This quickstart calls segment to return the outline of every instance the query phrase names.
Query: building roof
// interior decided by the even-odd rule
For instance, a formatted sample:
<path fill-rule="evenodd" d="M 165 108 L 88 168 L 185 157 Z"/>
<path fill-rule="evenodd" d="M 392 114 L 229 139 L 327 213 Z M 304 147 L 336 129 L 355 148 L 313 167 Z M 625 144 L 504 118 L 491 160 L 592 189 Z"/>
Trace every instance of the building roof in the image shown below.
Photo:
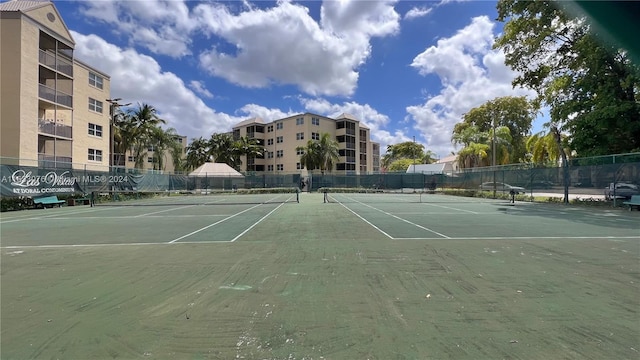
<path fill-rule="evenodd" d="M 343 113 L 336 117 L 336 119 L 347 119 L 357 121 L 359 121 L 356 117 L 350 114 L 346 113 Z"/>
<path fill-rule="evenodd" d="M 240 173 L 225 163 L 215 163 L 207 162 L 196 169 L 189 174 L 189 176 L 210 177 L 216 177 L 239 178 L 245 177 Z"/>
<path fill-rule="evenodd" d="M 245 126 L 250 124 L 255 123 L 264 124 L 264 120 L 262 118 L 258 117 L 255 117 L 248 119 L 238 123 L 235 126 L 234 124 L 234 128 L 239 127 Z"/>
<path fill-rule="evenodd" d="M 406 173 L 412 173 L 437 174 L 441 174 L 447 171 L 451 171 L 451 165 L 448 163 L 436 163 L 432 164 L 422 164 L 410 165 L 407 169 Z"/>
<path fill-rule="evenodd" d="M 456 162 L 458 157 L 458 155 L 451 155 L 444 157 L 438 160 L 437 163 L 447 163 Z"/>
<path fill-rule="evenodd" d="M 0 3 L 0 11 L 22 11 L 22 12 L 30 10 L 51 4 L 51 1 L 47 0 L 11 0 L 6 2 Z"/>

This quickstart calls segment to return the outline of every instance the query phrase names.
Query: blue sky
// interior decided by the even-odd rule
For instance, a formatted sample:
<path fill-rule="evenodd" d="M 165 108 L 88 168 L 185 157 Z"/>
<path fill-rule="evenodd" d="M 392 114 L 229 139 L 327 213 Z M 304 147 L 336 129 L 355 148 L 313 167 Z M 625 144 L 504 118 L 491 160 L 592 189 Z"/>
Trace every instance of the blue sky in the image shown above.
<path fill-rule="evenodd" d="M 75 56 L 111 76 L 111 97 L 123 98 L 123 102 L 152 104 L 169 125 L 190 139 L 228 131 L 234 124 L 255 115 L 269 121 L 305 111 L 332 117 L 344 112 L 355 115 L 372 130 L 372 139 L 385 146 L 414 139 L 443 158 L 456 150 L 450 141 L 452 128 L 468 110 L 498 96 L 534 95 L 529 91 L 512 88 L 511 83 L 516 74 L 504 65 L 504 54 L 492 49 L 493 39 L 500 33 L 503 24 L 496 22 L 496 1 L 371 1 L 357 0 L 301 1 L 180 1 L 139 0 L 121 1 L 53 1 L 76 41 Z M 538 120 L 533 128 L 539 131 L 542 120 Z"/>

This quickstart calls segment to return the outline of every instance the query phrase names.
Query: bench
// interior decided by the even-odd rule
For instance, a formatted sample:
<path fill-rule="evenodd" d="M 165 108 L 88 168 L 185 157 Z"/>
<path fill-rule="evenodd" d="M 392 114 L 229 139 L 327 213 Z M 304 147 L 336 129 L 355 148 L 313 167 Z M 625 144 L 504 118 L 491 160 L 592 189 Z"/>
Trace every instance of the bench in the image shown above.
<path fill-rule="evenodd" d="M 54 207 L 52 206 L 57 205 L 58 207 L 62 207 L 60 206 L 66 202 L 64 200 L 60 200 L 54 195 L 52 196 L 48 196 L 36 198 L 33 199 L 33 202 L 36 207 L 40 207 L 44 208 L 48 206 Z"/>
<path fill-rule="evenodd" d="M 639 209 L 640 211 L 640 195 L 632 195 L 629 201 L 627 201 L 623 202 L 624 205 L 628 205 L 629 207 L 629 211 L 632 211 L 634 206 L 637 206 Z"/>
<path fill-rule="evenodd" d="M 67 205 L 69 206 L 84 205 L 90 205 L 90 199 L 88 198 L 69 198 L 67 201 Z"/>

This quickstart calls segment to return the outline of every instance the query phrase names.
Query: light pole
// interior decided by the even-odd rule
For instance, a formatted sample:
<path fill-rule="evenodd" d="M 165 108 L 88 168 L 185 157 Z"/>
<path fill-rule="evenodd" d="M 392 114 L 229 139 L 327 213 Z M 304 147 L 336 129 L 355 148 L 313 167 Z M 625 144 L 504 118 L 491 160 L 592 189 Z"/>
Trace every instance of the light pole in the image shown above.
<path fill-rule="evenodd" d="M 412 152 L 413 158 L 413 171 L 415 174 L 416 170 L 416 151 L 415 136 L 413 136 L 413 148 Z"/>
<path fill-rule="evenodd" d="M 106 99 L 107 102 L 110 103 L 110 121 L 109 144 L 109 163 L 110 171 L 114 164 L 115 161 L 114 156 L 114 125 L 116 117 L 116 109 L 120 107 L 127 106 L 131 105 L 131 103 L 124 104 L 120 104 L 121 98 L 115 98 L 113 99 Z"/>
<path fill-rule="evenodd" d="M 492 160 L 493 180 L 493 196 L 495 199 L 496 195 L 496 186 L 497 188 L 496 179 L 496 135 L 495 116 L 492 120 L 492 133 L 493 131 L 492 138 L 493 136 L 492 143 Z"/>

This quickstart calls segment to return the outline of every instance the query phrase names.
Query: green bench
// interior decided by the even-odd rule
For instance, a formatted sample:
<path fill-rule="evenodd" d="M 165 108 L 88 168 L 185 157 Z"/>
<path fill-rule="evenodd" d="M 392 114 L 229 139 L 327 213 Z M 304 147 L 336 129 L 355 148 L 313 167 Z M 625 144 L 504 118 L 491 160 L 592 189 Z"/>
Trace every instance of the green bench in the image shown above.
<path fill-rule="evenodd" d="M 60 206 L 66 202 L 64 200 L 60 200 L 54 195 L 52 196 L 48 196 L 36 198 L 33 199 L 33 202 L 36 207 L 40 207 L 45 208 L 49 206 L 52 207 L 56 205 L 59 207 L 62 207 Z"/>
<path fill-rule="evenodd" d="M 629 201 L 627 201 L 623 202 L 624 205 L 628 205 L 629 207 L 629 211 L 632 211 L 634 207 L 638 207 L 640 211 L 640 195 L 632 195 Z"/>

